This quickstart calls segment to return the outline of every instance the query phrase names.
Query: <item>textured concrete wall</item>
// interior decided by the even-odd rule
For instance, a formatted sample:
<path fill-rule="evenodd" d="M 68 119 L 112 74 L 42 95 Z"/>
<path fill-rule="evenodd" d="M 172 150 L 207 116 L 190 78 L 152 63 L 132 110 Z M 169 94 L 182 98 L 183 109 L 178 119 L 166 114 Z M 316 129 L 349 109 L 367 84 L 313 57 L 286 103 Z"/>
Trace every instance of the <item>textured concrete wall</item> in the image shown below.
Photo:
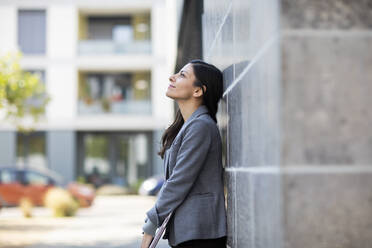
<path fill-rule="evenodd" d="M 264 1 L 248 1 L 244 0 L 224 1 L 204 0 L 203 29 L 203 40 L 204 60 L 214 64 L 224 71 L 224 96 L 219 108 L 218 119 L 220 128 L 223 135 L 225 155 L 225 175 L 227 190 L 228 233 L 228 246 L 233 247 L 280 247 L 282 242 L 280 199 L 281 201 L 279 165 L 280 158 L 279 139 L 279 75 L 278 4 L 276 0 Z"/>
<path fill-rule="evenodd" d="M 372 134 L 369 130 L 372 123 L 372 114 L 369 96 L 372 91 L 372 8 L 371 1 L 271 0 L 224 0 L 218 1 L 204 0 L 203 31 L 204 59 L 224 70 L 224 95 L 218 115 L 220 127 L 224 141 L 225 175 L 227 190 L 228 230 L 228 246 L 233 247 L 265 248 L 272 247 L 296 248 L 301 247 L 333 248 L 370 247 L 372 243 L 372 193 L 370 189 L 372 166 Z"/>
<path fill-rule="evenodd" d="M 370 130 L 372 122 L 372 112 L 370 111 L 372 86 L 372 8 L 371 1 L 309 0 L 294 1 L 282 0 L 281 9 L 282 95 L 282 157 L 283 177 L 282 175 L 284 233 L 285 247 L 325 247 L 329 248 L 372 247 L 372 192 L 370 187 L 372 180 L 372 134 Z"/>

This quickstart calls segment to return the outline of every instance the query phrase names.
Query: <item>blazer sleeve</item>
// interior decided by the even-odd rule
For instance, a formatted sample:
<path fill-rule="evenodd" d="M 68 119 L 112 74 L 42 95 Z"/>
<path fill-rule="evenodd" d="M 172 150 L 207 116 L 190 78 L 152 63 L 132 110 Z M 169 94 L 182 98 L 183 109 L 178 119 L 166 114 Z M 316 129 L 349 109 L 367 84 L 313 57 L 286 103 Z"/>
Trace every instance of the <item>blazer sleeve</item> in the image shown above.
<path fill-rule="evenodd" d="M 155 236 L 157 227 L 152 223 L 150 219 L 146 218 L 145 221 L 145 223 L 142 228 L 143 230 L 142 234 L 146 233 L 154 237 Z"/>
<path fill-rule="evenodd" d="M 194 119 L 185 129 L 185 133 L 178 151 L 174 168 L 170 177 L 166 180 L 161 189 L 154 207 L 152 208 L 146 213 L 149 219 L 158 227 L 160 227 L 167 216 L 181 204 L 191 189 L 195 181 L 205 162 L 212 140 L 210 127 L 208 127 L 208 123 L 200 119 Z"/>

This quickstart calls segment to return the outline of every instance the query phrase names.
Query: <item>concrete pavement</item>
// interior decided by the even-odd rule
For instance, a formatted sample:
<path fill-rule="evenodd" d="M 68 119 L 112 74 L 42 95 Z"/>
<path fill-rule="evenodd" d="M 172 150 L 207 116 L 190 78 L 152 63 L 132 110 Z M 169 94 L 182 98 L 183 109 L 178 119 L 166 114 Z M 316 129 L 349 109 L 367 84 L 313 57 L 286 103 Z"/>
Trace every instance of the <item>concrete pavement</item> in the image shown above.
<path fill-rule="evenodd" d="M 18 208 L 6 208 L 0 211 L 0 248 L 9 248 L 76 248 L 80 247 L 89 248 L 136 248 L 140 247 L 142 236 L 142 227 L 146 211 L 152 207 L 155 202 L 155 197 L 149 197 L 130 195 L 125 196 L 98 196 L 95 201 L 92 207 L 84 209 L 80 209 L 75 217 L 61 218 L 57 218 L 51 217 L 51 211 L 45 208 L 34 208 L 34 217 L 29 219 L 24 218 Z M 159 247 L 164 248 L 169 247 L 166 240 L 162 240 Z"/>

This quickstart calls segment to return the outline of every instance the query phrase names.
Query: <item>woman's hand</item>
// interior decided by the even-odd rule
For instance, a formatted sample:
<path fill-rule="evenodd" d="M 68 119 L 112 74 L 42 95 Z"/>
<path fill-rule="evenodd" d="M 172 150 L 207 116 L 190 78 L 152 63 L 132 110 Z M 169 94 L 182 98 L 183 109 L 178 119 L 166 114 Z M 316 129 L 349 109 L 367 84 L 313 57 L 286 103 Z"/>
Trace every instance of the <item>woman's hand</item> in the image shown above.
<path fill-rule="evenodd" d="M 154 237 L 146 233 L 144 233 L 142 241 L 141 248 L 148 248 L 150 246 L 151 242 L 152 241 Z"/>

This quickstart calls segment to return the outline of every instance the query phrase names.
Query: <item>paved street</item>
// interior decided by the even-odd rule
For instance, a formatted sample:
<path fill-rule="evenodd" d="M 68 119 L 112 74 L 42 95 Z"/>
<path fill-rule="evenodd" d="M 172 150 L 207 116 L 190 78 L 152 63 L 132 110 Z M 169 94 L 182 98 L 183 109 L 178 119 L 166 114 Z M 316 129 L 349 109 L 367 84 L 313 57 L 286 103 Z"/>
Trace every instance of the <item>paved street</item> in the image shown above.
<path fill-rule="evenodd" d="M 75 217 L 63 218 L 57 218 L 51 217 L 51 213 L 49 209 L 38 207 L 33 210 L 34 217 L 29 219 L 23 217 L 18 208 L 5 208 L 0 211 L 0 247 L 19 248 L 23 247 L 28 248 L 75 248 L 79 247 L 90 248 L 96 248 L 100 247 L 111 248 L 136 248 L 140 247 L 142 227 L 145 216 L 145 212 L 152 207 L 155 201 L 155 197 L 131 196 L 100 196 L 96 198 L 94 205 L 90 208 L 84 209 L 80 209 Z M 164 248 L 168 247 L 167 240 L 162 240 L 160 247 Z"/>

